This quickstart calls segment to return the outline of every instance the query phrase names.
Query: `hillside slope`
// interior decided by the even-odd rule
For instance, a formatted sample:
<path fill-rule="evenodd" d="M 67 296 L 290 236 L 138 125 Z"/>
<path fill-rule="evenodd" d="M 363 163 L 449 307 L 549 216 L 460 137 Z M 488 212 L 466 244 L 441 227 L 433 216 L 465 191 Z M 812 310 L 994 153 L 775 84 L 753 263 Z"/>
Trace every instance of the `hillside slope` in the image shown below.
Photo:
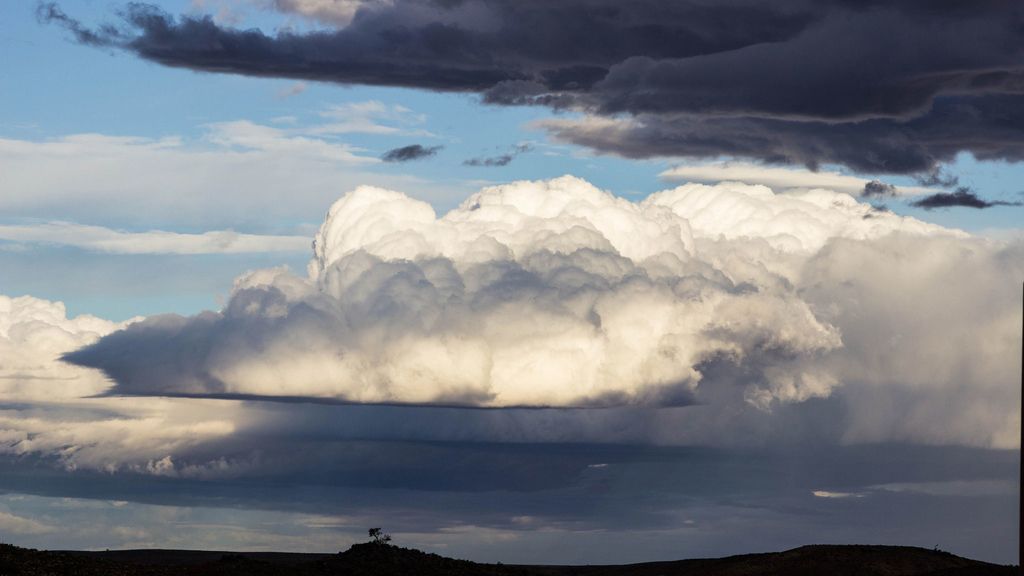
<path fill-rule="evenodd" d="M 405 576 L 413 573 L 419 576 L 813 576 L 1009 576 L 1018 573 L 1017 567 L 995 565 L 959 557 L 945 552 L 908 547 L 848 545 L 826 545 L 806 546 L 779 553 L 753 554 L 714 559 L 701 559 L 604 566 L 552 566 L 481 564 L 388 545 L 360 544 L 338 554 L 235 553 L 198 551 L 150 550 L 95 552 L 40 551 L 0 544 L 0 573 L 4 576 L 169 576 L 173 575 L 210 576 Z"/>

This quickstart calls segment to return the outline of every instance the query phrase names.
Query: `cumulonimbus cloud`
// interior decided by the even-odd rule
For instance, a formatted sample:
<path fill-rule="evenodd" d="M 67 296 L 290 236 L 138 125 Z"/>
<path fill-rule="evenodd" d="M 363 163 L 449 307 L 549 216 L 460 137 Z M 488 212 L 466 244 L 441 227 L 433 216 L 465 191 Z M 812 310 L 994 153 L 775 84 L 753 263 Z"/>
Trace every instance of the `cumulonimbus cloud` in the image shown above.
<path fill-rule="evenodd" d="M 763 186 L 687 184 L 631 203 L 569 176 L 548 181 L 520 182 L 483 189 L 440 219 L 429 205 L 393 191 L 362 186 L 335 202 L 314 241 L 314 255 L 305 278 L 281 269 L 256 271 L 238 279 L 225 309 L 192 317 L 149 317 L 67 356 L 73 363 L 102 369 L 117 383 L 114 392 L 147 395 L 248 396 L 367 403 L 443 404 L 489 407 L 538 406 L 681 405 L 716 397 L 715 389 L 736 389 L 745 404 L 763 408 L 841 393 L 852 403 L 851 439 L 882 428 L 891 437 L 920 440 L 944 433 L 976 446 L 1013 444 L 1012 376 L 1016 298 L 998 286 L 1021 269 L 1021 247 L 973 239 L 962 233 L 876 210 L 844 194 L 819 190 L 780 195 Z M 916 420 L 888 419 L 876 406 L 897 400 L 922 413 Z M 896 284 L 888 294 L 882 279 L 896 269 Z M 958 293 L 957 306 L 942 305 L 942 294 Z M 861 418 L 873 419 L 876 427 L 857 428 Z M 945 310 L 933 319 L 925 304 Z M 959 277 L 962 270 L 972 270 L 970 282 Z"/>

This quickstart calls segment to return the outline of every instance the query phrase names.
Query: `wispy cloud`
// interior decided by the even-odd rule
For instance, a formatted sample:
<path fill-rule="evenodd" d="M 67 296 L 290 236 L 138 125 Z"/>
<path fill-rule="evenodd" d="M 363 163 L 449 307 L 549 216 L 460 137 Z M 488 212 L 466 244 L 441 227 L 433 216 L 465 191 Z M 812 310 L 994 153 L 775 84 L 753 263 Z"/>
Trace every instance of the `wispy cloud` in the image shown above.
<path fill-rule="evenodd" d="M 0 240 L 26 243 L 69 246 L 109 253 L 132 254 L 227 254 L 281 252 L 307 252 L 312 239 L 302 236 L 285 236 L 242 234 L 231 230 L 219 230 L 193 234 L 154 230 L 141 232 L 126 232 L 103 227 L 64 222 L 45 222 L 29 224 L 0 224 Z"/>
<path fill-rule="evenodd" d="M 852 492 L 844 492 L 820 490 L 813 490 L 812 495 L 817 498 L 834 499 L 863 498 L 864 494 Z"/>
<path fill-rule="evenodd" d="M 277 92 L 277 98 L 283 100 L 304 93 L 308 88 L 308 83 L 304 82 L 296 82 L 284 88 L 283 88 Z"/>
<path fill-rule="evenodd" d="M 45 534 L 55 532 L 57 528 L 34 519 L 17 516 L 7 512 L 0 510 L 0 532 L 9 534 L 26 535 Z"/>
<path fill-rule="evenodd" d="M 371 157 L 359 155 L 359 148 L 322 139 L 293 134 L 295 131 L 258 124 L 247 120 L 236 121 L 212 123 L 207 125 L 208 132 L 206 137 L 209 141 L 221 146 L 238 148 L 281 155 L 294 153 L 308 157 L 348 163 L 373 163 L 378 160 Z"/>
<path fill-rule="evenodd" d="M 909 493 L 933 496 L 947 496 L 972 497 L 1006 495 L 1014 495 L 1017 491 L 1017 487 L 1013 482 L 1002 480 L 984 479 L 986 480 L 964 480 L 896 483 L 883 484 L 871 486 L 867 489 L 886 492 Z"/>
<path fill-rule="evenodd" d="M 733 181 L 764 185 L 779 191 L 798 188 L 802 189 L 821 188 L 842 192 L 855 196 L 872 196 L 883 190 L 888 195 L 918 195 L 936 192 L 928 187 L 906 186 L 896 187 L 868 179 L 825 170 L 812 171 L 802 168 L 789 168 L 740 162 L 718 162 L 716 163 L 680 165 L 664 171 L 659 174 L 662 179 L 710 183 Z"/>
<path fill-rule="evenodd" d="M 508 151 L 497 156 L 483 157 L 477 157 L 465 160 L 463 164 L 467 166 L 476 167 L 502 167 L 508 165 L 518 156 L 533 150 L 533 146 L 528 143 L 521 143 L 510 147 Z"/>
<path fill-rule="evenodd" d="M 282 13 L 298 15 L 313 20 L 336 26 L 343 26 L 349 24 L 359 9 L 377 9 L 393 6 L 394 0 L 268 0 L 271 6 Z"/>
<path fill-rule="evenodd" d="M 280 230 L 282 221 L 296 224 L 319 222 L 324 206 L 342 191 L 363 183 L 419 189 L 423 195 L 449 204 L 468 190 L 464 184 L 433 184 L 409 175 L 381 170 L 384 165 L 376 155 L 331 137 L 307 135 L 298 120 L 268 125 L 246 120 L 201 125 L 199 138 L 176 136 L 154 138 L 88 133 L 34 140 L 0 138 L 0 213 L 44 221 L 82 222 L 122 229 L 215 230 L 230 228 Z"/>
<path fill-rule="evenodd" d="M 434 134 L 420 127 L 426 122 L 427 117 L 404 106 L 393 104 L 386 104 L 377 100 L 364 101 L 332 105 L 319 112 L 319 116 L 325 120 L 303 129 L 303 133 L 311 135 L 334 135 L 355 133 L 385 135 L 397 135 L 427 137 L 436 137 Z"/>

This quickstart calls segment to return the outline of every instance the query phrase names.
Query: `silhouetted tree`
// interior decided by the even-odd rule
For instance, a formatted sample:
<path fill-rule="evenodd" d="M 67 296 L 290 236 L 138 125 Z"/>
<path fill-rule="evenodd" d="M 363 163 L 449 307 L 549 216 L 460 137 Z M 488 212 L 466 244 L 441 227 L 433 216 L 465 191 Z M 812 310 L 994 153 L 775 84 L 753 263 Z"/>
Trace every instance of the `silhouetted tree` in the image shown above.
<path fill-rule="evenodd" d="M 390 535 L 382 532 L 382 528 L 378 527 L 374 528 L 371 528 L 367 531 L 371 539 L 371 543 L 379 545 L 388 545 L 392 539 Z"/>

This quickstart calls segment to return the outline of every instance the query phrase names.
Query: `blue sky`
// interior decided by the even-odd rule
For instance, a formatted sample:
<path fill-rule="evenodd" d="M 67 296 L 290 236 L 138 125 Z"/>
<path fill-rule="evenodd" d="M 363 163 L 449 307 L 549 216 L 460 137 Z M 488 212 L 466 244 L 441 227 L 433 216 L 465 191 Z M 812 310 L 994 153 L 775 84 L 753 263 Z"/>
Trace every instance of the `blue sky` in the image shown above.
<path fill-rule="evenodd" d="M 618 193 L 639 197 L 665 186 L 656 176 L 670 164 L 662 161 L 637 162 L 608 157 L 596 158 L 582 150 L 545 141 L 543 133 L 529 128 L 530 122 L 550 115 L 545 109 L 482 106 L 476 96 L 441 94 L 405 89 L 346 86 L 209 74 L 165 68 L 110 51 L 86 49 L 69 41 L 61 30 L 36 23 L 33 4 L 6 3 L 0 9 L 0 34 L 7 57 L 0 72 L 4 85 L 21 87 L 0 94 L 0 133 L 5 138 L 37 142 L 83 133 L 146 138 L 179 137 L 200 148 L 206 124 L 244 120 L 275 126 L 310 125 L 326 122 L 320 114 L 334 106 L 370 102 L 409 108 L 409 114 L 396 124 L 410 134 L 343 134 L 336 138 L 375 157 L 394 147 L 416 143 L 445 146 L 439 155 L 428 161 L 376 166 L 361 178 L 323 190 L 321 202 L 297 214 L 273 215 L 258 221 L 225 213 L 215 223 L 242 232 L 310 233 L 318 225 L 330 202 L 357 184 L 382 182 L 381 173 L 414 178 L 402 191 L 430 201 L 439 212 L 447 211 L 483 185 L 519 179 L 542 179 L 573 173 Z M 167 279 L 146 281 L 145 299 L 125 290 L 123 279 L 137 265 L 119 262 L 128 258 L 35 245 L 15 253 L 0 253 L 9 270 L 27 270 L 5 278 L 3 289 L 8 294 L 30 293 L 64 301 L 72 314 L 93 313 L 116 319 L 161 312 L 193 313 L 217 306 L 238 273 L 270 264 L 266 256 L 200 257 L 185 265 L 158 255 L 148 257 L 145 267 L 162 270 Z M 49 210 L 45 206 L 30 215 L 7 209 L 0 215 L 6 222 L 53 218 L 132 231 L 151 229 L 203 232 L 210 226 L 172 213 L 140 214 L 138 220 Z M 105 271 L 95 279 L 71 286 L 40 280 L 52 266 L 78 267 L 83 259 Z M 501 156 L 519 143 L 534 143 L 534 149 L 503 167 L 469 167 L 462 164 L 468 158 Z M 65 8 L 97 23 L 110 16 L 110 6 L 95 2 L 69 3 Z M 297 254 L 277 261 L 301 270 L 309 254 Z M 174 14 L 191 9 L 188 1 L 160 3 Z M 261 23 L 269 28 L 282 21 L 264 16 Z M 283 96 L 298 85 L 305 87 L 301 93 Z M 211 271 L 196 275 L 194 265 Z M 212 187 L 203 194 L 218 194 Z"/>
<path fill-rule="evenodd" d="M 284 129 L 314 126 L 329 121 L 321 115 L 333 107 L 370 102 L 409 109 L 404 115 L 375 119 L 401 131 L 387 134 L 350 133 L 324 137 L 359 149 L 361 155 L 375 157 L 392 148 L 415 143 L 444 147 L 437 156 L 426 161 L 376 165 L 354 179 L 323 190 L 321 206 L 256 219 L 244 214 L 220 213 L 215 225 L 241 232 L 308 233 L 317 226 L 330 201 L 357 184 L 392 183 L 384 175 L 399 175 L 407 180 L 401 191 L 426 200 L 442 214 L 483 185 L 522 179 L 545 179 L 567 174 L 577 175 L 615 194 L 637 199 L 675 184 L 657 176 L 669 167 L 694 162 L 674 159 L 627 160 L 552 141 L 532 123 L 552 116 L 547 108 L 488 106 L 471 94 L 442 94 L 419 90 L 338 85 L 202 73 L 159 66 L 112 50 L 91 49 L 72 43 L 60 28 L 38 24 L 32 3 L 8 3 L 0 7 L 0 38 L 7 56 L 0 72 L 4 85 L 17 88 L 0 93 L 0 137 L 37 143 L 76 134 L 148 138 L 180 137 L 190 149 L 210 146 L 202 140 L 210 124 L 243 120 Z M 91 295 L 88 282 L 80 290 L 53 286 L 36 292 L 65 301 L 72 313 L 97 312 L 120 319 L 162 310 L 188 314 L 214 306 L 230 287 L 228 278 L 247 269 L 264 266 L 265 257 L 211 259 L 210 267 L 222 271 L 215 282 L 208 276 L 190 289 L 142 299 L 119 293 L 110 303 Z M 33 211 L 4 210 L 0 215 L 6 222 L 56 219 L 133 231 L 156 229 L 201 233 L 215 224 L 172 213 L 140 214 L 135 218 L 69 211 L 43 205 Z M 1024 211 L 1021 207 L 990 210 L 956 208 L 927 211 L 909 206 L 904 200 L 885 202 L 894 211 L 939 224 L 987 234 L 1004 234 L 1020 225 Z M 1024 191 L 1024 167 L 1000 162 L 978 162 L 965 153 L 947 171 L 990 199 L 1018 201 Z M 305 30 L 316 25 L 307 20 L 264 12 L 244 3 L 222 3 L 241 19 L 241 24 L 273 31 L 285 25 Z M 88 23 L 108 22 L 117 6 L 87 0 L 64 3 L 65 10 Z M 504 167 L 473 167 L 462 164 L 466 159 L 501 156 L 523 143 L 533 147 Z M 39 285 L 32 273 L 10 275 L 3 286 L 6 293 L 28 293 Z M 185 0 L 157 3 L 171 13 L 202 13 L 202 5 Z M 26 247 L 48 262 L 75 258 L 58 249 L 36 245 Z M 119 256 L 84 255 L 117 275 Z M 881 178 L 896 185 L 914 185 L 910 178 L 864 174 L 865 179 Z M 169 261 L 164 269 L 174 276 L 197 276 Z M 25 255 L 0 254 L 10 266 L 19 266 Z M 301 268 L 302 255 L 293 255 L 281 262 Z M 212 186 L 203 194 L 219 194 Z"/>

